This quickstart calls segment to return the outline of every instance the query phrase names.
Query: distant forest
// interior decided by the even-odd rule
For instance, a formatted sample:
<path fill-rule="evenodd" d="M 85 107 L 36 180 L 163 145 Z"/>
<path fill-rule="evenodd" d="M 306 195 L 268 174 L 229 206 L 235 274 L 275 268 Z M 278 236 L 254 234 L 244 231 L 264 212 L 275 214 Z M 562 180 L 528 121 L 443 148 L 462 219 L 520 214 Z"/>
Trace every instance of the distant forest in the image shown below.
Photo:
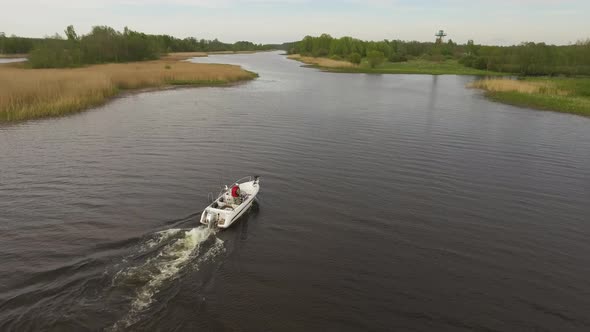
<path fill-rule="evenodd" d="M 173 52 L 251 51 L 277 49 L 309 56 L 347 60 L 359 64 L 367 55 L 380 56 L 391 62 L 400 62 L 416 59 L 439 61 L 454 59 L 466 66 L 480 69 L 524 75 L 590 75 L 590 40 L 582 41 L 572 45 L 559 46 L 542 43 L 523 43 L 513 46 L 495 46 L 479 45 L 470 40 L 467 44 L 457 44 L 450 39 L 442 43 L 394 40 L 365 41 L 350 37 L 334 38 L 327 34 L 317 37 L 307 36 L 300 41 L 278 45 L 265 45 L 244 41 L 240 41 L 232 44 L 214 40 L 197 39 L 193 37 L 181 39 L 166 35 L 151 35 L 131 30 L 126 28 L 121 32 L 107 26 L 95 26 L 87 35 L 78 35 L 72 26 L 67 26 L 64 37 L 57 34 L 46 38 L 26 38 L 14 36 L 9 37 L 0 32 L 0 54 L 29 54 L 29 64 L 35 68 L 72 67 L 100 63 L 137 61 L 155 59 L 166 53 Z"/>
<path fill-rule="evenodd" d="M 65 38 L 57 34 L 51 37 L 43 38 L 26 38 L 14 36 L 7 37 L 0 32 L 0 54 L 29 54 L 29 64 L 35 68 L 74 67 L 89 64 L 136 61 L 156 59 L 163 54 L 171 52 L 205 52 L 228 51 L 251 51 L 275 49 L 281 45 L 267 45 L 257 44 L 247 41 L 241 41 L 231 44 L 222 42 L 216 39 L 212 40 L 198 39 L 192 37 L 181 39 L 166 35 L 151 35 L 131 30 L 126 28 L 121 32 L 107 26 L 95 26 L 89 34 L 79 36 L 71 25 L 64 30 Z"/>
<path fill-rule="evenodd" d="M 513 46 L 492 46 L 478 45 L 471 41 L 466 44 L 457 44 L 450 39 L 445 43 L 392 40 L 374 41 L 364 41 L 350 37 L 334 38 L 327 34 L 323 34 L 318 37 L 307 36 L 300 41 L 288 45 L 290 53 L 296 53 L 309 56 L 320 57 L 329 57 L 336 60 L 341 59 L 359 63 L 361 58 L 365 58 L 370 53 L 379 52 L 386 59 L 391 62 L 401 62 L 419 58 L 434 61 L 441 61 L 451 59 L 455 59 L 466 66 L 480 69 L 525 75 L 590 75 L 590 40 L 581 41 L 573 45 L 558 46 L 541 43 L 523 43 Z"/>

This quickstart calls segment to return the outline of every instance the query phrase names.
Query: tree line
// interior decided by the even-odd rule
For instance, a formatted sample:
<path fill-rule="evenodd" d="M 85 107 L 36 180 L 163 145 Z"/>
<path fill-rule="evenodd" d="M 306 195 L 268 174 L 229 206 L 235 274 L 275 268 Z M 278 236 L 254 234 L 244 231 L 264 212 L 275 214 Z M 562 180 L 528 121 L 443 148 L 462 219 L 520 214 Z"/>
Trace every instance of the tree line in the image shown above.
<path fill-rule="evenodd" d="M 520 45 L 504 47 L 496 46 L 484 46 L 472 45 L 469 53 L 462 56 L 459 62 L 467 66 L 479 69 L 535 76 L 546 75 L 552 76 L 557 75 L 575 76 L 576 75 L 590 75 L 590 40 L 585 41 L 581 41 L 573 45 L 558 46 L 541 43 L 521 43 Z"/>
<path fill-rule="evenodd" d="M 359 56 L 363 58 L 372 52 L 380 52 L 388 61 L 395 62 L 406 61 L 418 57 L 427 56 L 431 59 L 442 60 L 446 57 L 453 57 L 456 53 L 461 51 L 459 46 L 450 39 L 447 43 L 439 44 L 431 42 L 405 41 L 397 40 L 369 41 L 365 41 L 351 37 L 334 38 L 326 33 L 318 37 L 306 36 L 302 40 L 291 45 L 288 53 L 296 53 L 308 56 L 319 57 L 328 57 L 336 59 L 347 59 L 356 58 Z"/>
<path fill-rule="evenodd" d="M 456 59 L 463 65 L 479 69 L 525 75 L 590 75 L 590 40 L 579 42 L 573 45 L 556 46 L 543 43 L 523 43 L 510 47 L 478 45 L 471 40 L 464 44 L 457 44 L 450 39 L 443 43 L 394 40 L 372 41 L 365 41 L 351 37 L 334 38 L 327 34 L 323 34 L 318 37 L 306 36 L 300 41 L 290 44 L 288 52 L 317 57 L 327 57 L 338 60 L 343 59 L 356 63 L 360 63 L 364 57 L 372 68 L 384 61 L 399 62 L 418 58 L 435 61 L 441 61 L 449 59 Z"/>
<path fill-rule="evenodd" d="M 151 35 L 131 30 L 126 27 L 122 32 L 107 26 L 95 26 L 87 35 L 78 35 L 73 26 L 68 26 L 64 32 L 65 38 L 57 34 L 53 36 L 40 39 L 16 37 L 16 36 L 7 37 L 0 33 L 0 53 L 8 54 L 23 53 L 29 53 L 29 64 L 35 68 L 74 67 L 89 64 L 137 61 L 156 59 L 163 54 L 171 52 L 204 52 L 227 51 L 251 51 L 272 49 L 272 45 L 257 44 L 247 41 L 241 41 L 234 43 L 224 43 L 216 39 L 212 40 L 198 39 L 192 37 L 181 39 L 166 35 Z"/>
<path fill-rule="evenodd" d="M 4 32 L 0 32 L 0 54 L 23 54 L 28 53 L 32 50 L 34 45 L 42 40 L 37 38 L 30 38 L 18 37 L 14 35 L 7 37 Z"/>

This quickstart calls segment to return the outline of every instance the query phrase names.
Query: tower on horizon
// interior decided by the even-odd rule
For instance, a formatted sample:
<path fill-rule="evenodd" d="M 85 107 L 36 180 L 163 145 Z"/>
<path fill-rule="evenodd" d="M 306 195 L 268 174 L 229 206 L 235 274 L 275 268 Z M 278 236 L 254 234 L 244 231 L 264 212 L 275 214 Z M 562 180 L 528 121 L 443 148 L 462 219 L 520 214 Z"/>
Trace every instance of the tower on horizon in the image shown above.
<path fill-rule="evenodd" d="M 440 30 L 434 35 L 437 37 L 436 42 L 437 44 L 441 44 L 443 42 L 443 38 L 447 36 L 447 34 L 443 31 L 445 30 Z"/>

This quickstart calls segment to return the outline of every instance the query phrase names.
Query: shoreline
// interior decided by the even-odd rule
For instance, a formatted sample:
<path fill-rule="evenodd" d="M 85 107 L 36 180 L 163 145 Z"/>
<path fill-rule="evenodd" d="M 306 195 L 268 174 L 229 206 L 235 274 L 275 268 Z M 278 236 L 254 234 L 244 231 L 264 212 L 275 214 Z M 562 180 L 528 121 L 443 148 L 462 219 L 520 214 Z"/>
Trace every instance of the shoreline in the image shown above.
<path fill-rule="evenodd" d="M 172 52 L 162 56 L 159 60 L 163 60 L 172 61 L 170 60 L 181 61 L 186 60 L 197 57 L 207 57 L 210 55 L 229 55 L 246 54 L 250 54 L 266 52 L 271 52 L 275 50 L 260 50 L 258 51 L 225 51 L 203 52 Z"/>
<path fill-rule="evenodd" d="M 551 111 L 572 114 L 581 116 L 590 117 L 590 78 L 552 78 L 548 77 L 532 78 L 528 77 L 517 80 L 509 79 L 486 79 L 472 82 L 466 86 L 483 91 L 484 96 L 492 101 L 519 107 L 529 108 L 542 111 Z"/>
<path fill-rule="evenodd" d="M 10 85 L 0 92 L 0 124 L 16 123 L 36 119 L 66 116 L 103 105 L 116 98 L 133 94 L 181 88 L 216 87 L 229 87 L 258 78 L 258 74 L 245 70 L 239 66 L 223 64 L 201 64 L 179 61 L 156 60 L 154 61 L 96 65 L 78 68 L 56 69 L 28 69 L 22 65 L 6 64 L 0 65 L 0 79 L 13 78 Z"/>
<path fill-rule="evenodd" d="M 306 57 L 296 54 L 287 56 L 288 59 L 303 63 L 303 67 L 312 68 L 331 73 L 384 74 L 394 75 L 398 74 L 415 75 L 456 75 L 485 77 L 467 85 L 468 88 L 476 88 L 484 91 L 484 96 L 493 101 L 515 106 L 545 111 L 553 111 L 584 116 L 590 116 L 590 78 L 568 78 L 528 77 L 518 80 L 513 80 L 513 74 L 480 70 L 466 67 L 453 60 L 440 63 L 422 60 L 412 60 L 402 63 L 387 63 L 376 68 L 370 68 L 362 65 L 355 65 L 346 61 L 323 58 Z M 480 84 L 479 81 L 484 82 L 501 83 L 487 88 L 486 83 Z"/>
<path fill-rule="evenodd" d="M 448 60 L 441 62 L 436 62 L 425 60 L 410 60 L 406 62 L 387 62 L 375 68 L 371 68 L 365 63 L 361 63 L 360 65 L 356 65 L 344 60 L 335 60 L 327 58 L 319 58 L 307 57 L 297 54 L 287 55 L 288 59 L 304 63 L 305 67 L 318 69 L 325 72 L 338 73 L 387 74 L 396 75 L 396 74 L 419 75 L 453 75 L 490 77 L 511 76 L 511 74 L 475 69 L 463 66 L 454 60 Z"/>
<path fill-rule="evenodd" d="M 214 55 L 237 54 L 251 54 L 263 52 L 271 52 L 277 50 L 256 50 L 254 51 L 224 51 L 202 52 L 173 52 L 162 55 L 159 60 L 184 60 L 189 59 L 195 57 L 206 57 L 209 55 Z M 28 58 L 29 54 L 27 53 L 23 53 L 21 54 L 0 54 L 0 59 L 11 59 Z"/>
<path fill-rule="evenodd" d="M 138 94 L 164 91 L 168 91 L 186 89 L 200 88 L 213 87 L 223 87 L 221 88 L 238 86 L 249 82 L 259 77 L 257 75 L 251 79 L 248 79 L 237 81 L 202 82 L 202 83 L 197 82 L 189 84 L 172 84 L 154 87 L 148 87 L 129 89 L 120 89 L 117 94 L 112 97 L 112 99 L 121 98 Z M 107 104 L 110 100 L 107 100 Z"/>
<path fill-rule="evenodd" d="M 492 77 L 505 77 L 511 75 L 504 73 L 482 72 L 462 72 L 442 69 L 438 70 L 405 69 L 394 69 L 364 68 L 327 68 L 316 66 L 311 67 L 317 68 L 325 72 L 338 73 L 351 73 L 374 74 L 404 75 L 430 75 L 437 76 L 444 75 L 467 76 Z"/>

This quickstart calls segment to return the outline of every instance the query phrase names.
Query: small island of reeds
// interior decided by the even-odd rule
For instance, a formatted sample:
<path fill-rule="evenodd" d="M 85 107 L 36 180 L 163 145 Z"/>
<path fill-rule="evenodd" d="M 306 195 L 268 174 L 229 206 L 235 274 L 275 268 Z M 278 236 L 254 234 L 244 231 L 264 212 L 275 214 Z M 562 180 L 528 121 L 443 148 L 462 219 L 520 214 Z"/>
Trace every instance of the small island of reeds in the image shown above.
<path fill-rule="evenodd" d="M 254 79 L 258 75 L 245 70 L 238 66 L 221 64 L 199 64 L 181 60 L 199 56 L 207 56 L 207 52 L 231 52 L 254 51 L 265 47 L 247 42 L 240 42 L 233 44 L 225 44 L 218 41 L 201 41 L 191 38 L 181 40 L 168 36 L 160 36 L 148 35 L 126 29 L 123 33 L 104 26 L 94 27 L 91 33 L 79 37 L 70 25 L 65 31 L 67 39 L 57 37 L 35 40 L 21 40 L 17 37 L 5 38 L 2 42 L 6 49 L 7 41 L 19 41 L 19 45 L 30 46 L 30 50 L 14 48 L 13 53 L 20 51 L 29 51 L 27 62 L 0 65 L 0 122 L 12 122 L 47 117 L 61 116 L 99 105 L 122 92 L 150 88 L 167 88 L 177 86 L 216 86 Z M 166 50 L 178 50 L 183 52 L 166 53 Z"/>
<path fill-rule="evenodd" d="M 238 66 L 219 64 L 201 64 L 179 61 L 157 60 L 155 61 L 94 65 L 78 68 L 34 69 L 27 68 L 22 64 L 12 64 L 0 65 L 0 122 L 18 121 L 46 117 L 61 116 L 86 109 L 103 103 L 123 91 L 148 88 L 163 88 L 178 85 L 204 86 L 221 85 L 256 78 L 256 74 L 247 71 Z"/>

